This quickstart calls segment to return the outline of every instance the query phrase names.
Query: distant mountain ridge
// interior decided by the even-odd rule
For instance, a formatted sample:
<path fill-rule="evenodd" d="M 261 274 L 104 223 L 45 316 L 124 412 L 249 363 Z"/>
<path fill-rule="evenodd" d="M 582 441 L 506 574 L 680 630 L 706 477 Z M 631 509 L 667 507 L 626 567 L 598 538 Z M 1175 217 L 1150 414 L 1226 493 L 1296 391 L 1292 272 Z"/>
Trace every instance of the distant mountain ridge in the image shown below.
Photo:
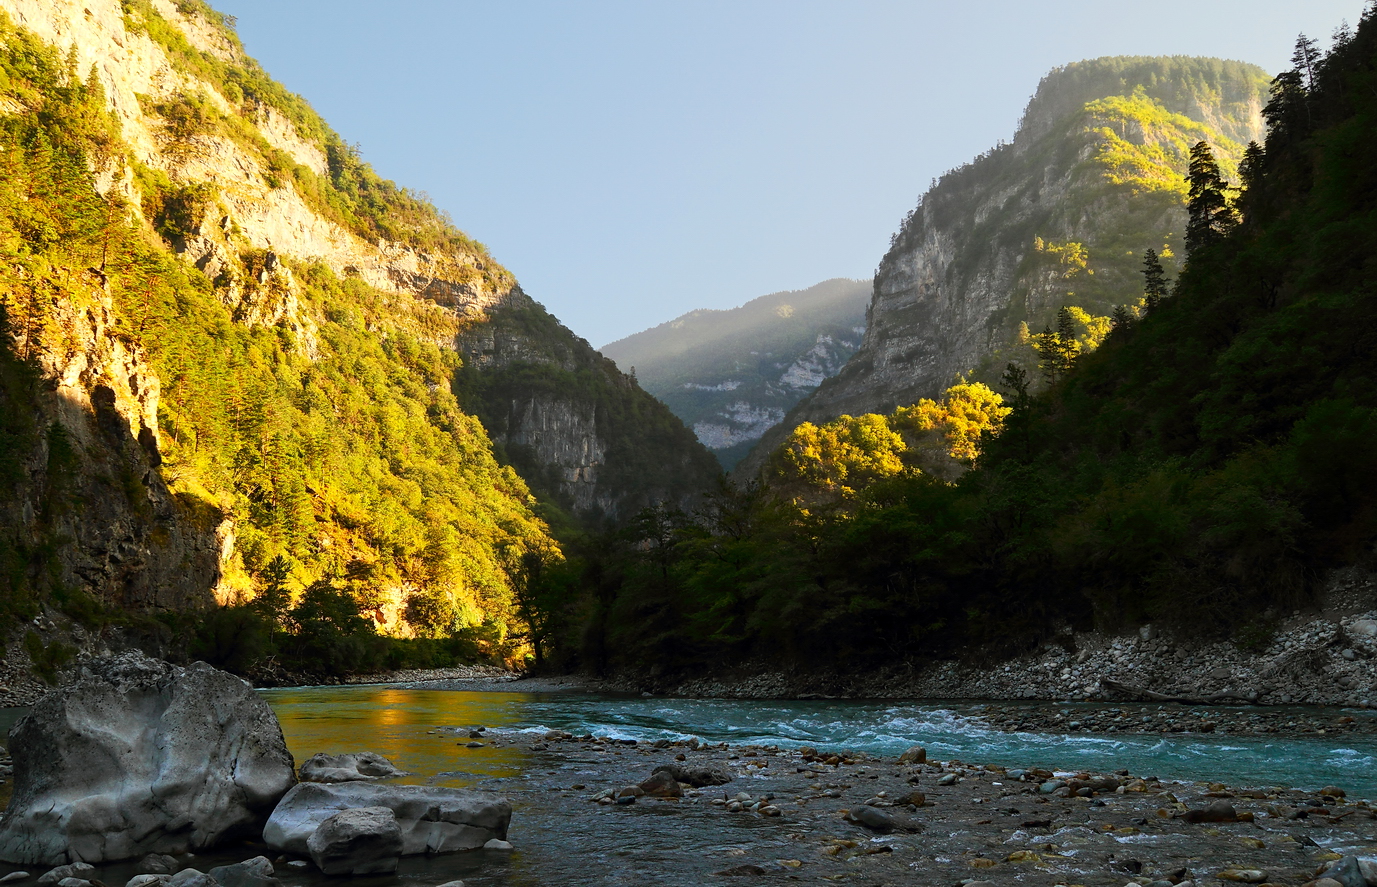
<path fill-rule="evenodd" d="M 844 414 L 886 413 L 924 398 L 935 398 L 960 375 L 994 385 L 1006 363 L 1016 362 L 1038 375 L 1028 336 L 1052 322 L 1061 307 L 1078 307 L 1105 326 L 1116 305 L 1134 305 L 1142 295 L 1141 258 L 1148 247 L 1164 255 L 1168 273 L 1175 277 L 1186 222 L 1184 173 L 1191 145 L 1202 140 L 1212 144 L 1227 176 L 1232 178 L 1246 142 L 1263 137 L 1262 109 L 1268 94 L 1269 75 L 1256 65 L 1210 58 L 1108 57 L 1065 65 L 1044 77 L 1026 109 L 1015 137 L 938 180 L 904 221 L 878 268 L 864 342 L 840 373 L 825 382 L 769 432 L 737 470 L 752 477 L 789 432 L 803 422 L 823 422 Z"/>
<path fill-rule="evenodd" d="M 801 399 L 842 368 L 861 343 L 873 282 L 836 278 L 799 291 L 784 291 L 756 298 L 739 307 L 725 310 L 700 309 L 600 348 L 625 372 L 633 372 L 641 386 L 668 405 L 729 470 Z"/>

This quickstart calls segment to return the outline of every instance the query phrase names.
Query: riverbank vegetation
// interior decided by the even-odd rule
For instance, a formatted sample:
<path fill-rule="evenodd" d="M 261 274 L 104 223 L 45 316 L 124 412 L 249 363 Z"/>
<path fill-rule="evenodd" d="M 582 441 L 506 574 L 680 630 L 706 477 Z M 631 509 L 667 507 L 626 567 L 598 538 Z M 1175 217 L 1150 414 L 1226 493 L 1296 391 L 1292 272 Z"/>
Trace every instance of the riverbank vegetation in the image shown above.
<path fill-rule="evenodd" d="M 697 515 L 648 510 L 619 534 L 578 540 L 568 561 L 545 572 L 541 594 L 550 658 L 568 668 L 674 671 L 758 660 L 807 668 L 860 669 L 907 658 L 1020 651 L 1076 628 L 1158 622 L 1186 632 L 1242 636 L 1310 599 L 1325 568 L 1372 560 L 1377 528 L 1377 62 L 1377 18 L 1370 9 L 1356 31 L 1341 30 L 1325 56 L 1303 40 L 1295 67 L 1273 81 L 1266 146 L 1249 146 L 1235 184 L 1226 184 L 1207 144 L 1198 144 L 1182 177 L 1192 214 L 1186 266 L 1164 299 L 1159 269 L 1150 268 L 1143 304 L 1116 313 L 1116 324 L 1092 353 L 1041 354 L 1059 360 L 1044 391 L 1030 394 L 1027 374 L 1013 366 L 1005 373 L 1002 433 L 982 437 L 975 466 L 950 483 L 929 472 L 903 470 L 889 417 L 861 417 L 805 430 L 774 456 L 776 469 L 759 484 L 720 488 Z M 846 484 L 830 461 L 851 450 L 866 457 L 863 483 Z M 799 485 L 815 485 L 816 496 L 798 496 Z"/>

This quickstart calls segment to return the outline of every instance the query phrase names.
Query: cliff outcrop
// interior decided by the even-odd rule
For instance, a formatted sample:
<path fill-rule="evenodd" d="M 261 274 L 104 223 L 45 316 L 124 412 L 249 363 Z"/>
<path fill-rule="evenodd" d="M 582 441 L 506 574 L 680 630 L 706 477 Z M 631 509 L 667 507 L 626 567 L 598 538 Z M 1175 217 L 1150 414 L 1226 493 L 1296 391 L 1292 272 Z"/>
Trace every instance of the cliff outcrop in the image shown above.
<path fill-rule="evenodd" d="M 1149 247 L 1165 255 L 1169 273 L 1175 270 L 1185 228 L 1185 170 L 1191 144 L 1209 141 L 1231 175 L 1248 140 L 1260 140 L 1269 76 L 1255 66 L 1215 58 L 1102 58 L 1069 65 L 1049 72 L 1030 101 L 1014 138 L 937 180 L 904 221 L 877 270 L 863 342 L 840 373 L 824 382 L 765 437 L 738 470 L 749 477 L 757 473 L 772 449 L 799 423 L 825 421 L 844 414 L 885 413 L 923 398 L 935 398 L 960 375 L 994 385 L 1005 363 L 1037 364 L 1027 337 L 1052 323 L 1060 307 L 1076 307 L 1105 328 L 1116 305 L 1136 306 L 1142 296 L 1141 257 Z"/>

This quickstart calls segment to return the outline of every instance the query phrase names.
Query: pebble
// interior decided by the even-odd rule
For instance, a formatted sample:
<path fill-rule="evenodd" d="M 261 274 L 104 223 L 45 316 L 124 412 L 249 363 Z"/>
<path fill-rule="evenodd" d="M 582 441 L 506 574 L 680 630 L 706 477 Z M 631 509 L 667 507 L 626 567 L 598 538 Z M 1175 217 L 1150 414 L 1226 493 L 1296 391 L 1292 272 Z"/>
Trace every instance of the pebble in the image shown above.
<path fill-rule="evenodd" d="M 25 871 L 16 871 L 0 877 L 0 883 L 9 883 L 29 878 L 30 876 L 29 872 Z"/>

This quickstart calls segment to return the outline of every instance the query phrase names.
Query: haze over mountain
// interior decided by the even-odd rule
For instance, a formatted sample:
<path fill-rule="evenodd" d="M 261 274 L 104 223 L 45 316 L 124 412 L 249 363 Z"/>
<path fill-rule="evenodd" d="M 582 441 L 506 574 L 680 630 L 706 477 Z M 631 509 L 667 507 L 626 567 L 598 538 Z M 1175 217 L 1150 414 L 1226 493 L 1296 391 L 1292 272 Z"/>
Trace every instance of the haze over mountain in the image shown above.
<path fill-rule="evenodd" d="M 873 282 L 834 278 L 804 290 L 773 293 L 728 310 L 700 309 L 600 348 L 683 420 L 728 470 L 806 394 L 837 373 L 860 344 Z"/>

